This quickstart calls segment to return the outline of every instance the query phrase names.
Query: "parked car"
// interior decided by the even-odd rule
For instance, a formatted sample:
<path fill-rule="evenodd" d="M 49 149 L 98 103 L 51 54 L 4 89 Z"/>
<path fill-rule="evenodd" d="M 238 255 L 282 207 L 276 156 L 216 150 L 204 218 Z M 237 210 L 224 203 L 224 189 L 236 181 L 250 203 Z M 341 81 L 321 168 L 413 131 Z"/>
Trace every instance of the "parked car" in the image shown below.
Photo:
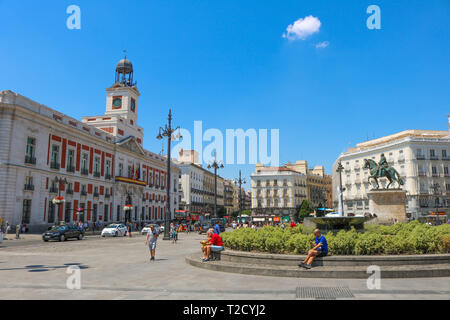
<path fill-rule="evenodd" d="M 147 224 L 141 231 L 142 234 L 145 235 L 149 232 L 151 225 L 154 225 L 155 226 L 155 230 L 160 234 L 164 231 L 161 231 L 161 227 L 157 224 Z"/>
<path fill-rule="evenodd" d="M 127 227 L 123 224 L 111 224 L 107 226 L 102 230 L 101 235 L 103 237 L 110 236 L 115 237 L 122 236 L 126 236 L 127 231 Z"/>
<path fill-rule="evenodd" d="M 53 240 L 64 241 L 71 238 L 75 238 L 79 240 L 82 240 L 84 236 L 84 230 L 81 228 L 75 225 L 65 225 L 61 226 L 54 226 L 49 228 L 49 230 L 42 235 L 43 241 L 48 242 L 46 241 Z"/>

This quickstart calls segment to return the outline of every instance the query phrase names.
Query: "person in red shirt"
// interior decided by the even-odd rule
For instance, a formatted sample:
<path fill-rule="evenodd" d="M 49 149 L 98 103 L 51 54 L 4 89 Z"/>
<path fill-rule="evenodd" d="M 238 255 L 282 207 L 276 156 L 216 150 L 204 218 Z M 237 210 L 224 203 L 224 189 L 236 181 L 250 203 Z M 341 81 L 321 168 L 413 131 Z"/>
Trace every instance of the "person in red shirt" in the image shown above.
<path fill-rule="evenodd" d="M 295 227 L 296 226 L 295 222 L 292 221 L 291 223 L 291 227 Z"/>
<path fill-rule="evenodd" d="M 220 236 L 214 232 L 214 229 L 209 229 L 207 232 L 207 239 L 208 240 L 200 242 L 202 243 L 202 250 L 204 254 L 204 256 L 202 260 L 204 262 L 211 260 L 210 259 L 211 252 L 219 252 L 223 250 L 224 250 L 222 240 Z"/>

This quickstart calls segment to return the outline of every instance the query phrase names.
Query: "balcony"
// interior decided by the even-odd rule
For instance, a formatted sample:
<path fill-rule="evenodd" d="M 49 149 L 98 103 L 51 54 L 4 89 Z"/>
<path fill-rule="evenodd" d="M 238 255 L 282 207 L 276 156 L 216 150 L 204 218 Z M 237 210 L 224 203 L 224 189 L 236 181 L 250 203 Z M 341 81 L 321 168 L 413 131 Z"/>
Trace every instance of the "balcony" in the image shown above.
<path fill-rule="evenodd" d="M 67 189 L 66 192 L 67 195 L 73 195 L 73 191 L 74 193 L 73 189 Z"/>
<path fill-rule="evenodd" d="M 60 163 L 53 161 L 50 163 L 50 168 L 52 169 L 59 170 L 60 168 Z"/>
<path fill-rule="evenodd" d="M 108 193 L 106 193 L 104 197 L 106 198 L 104 199 L 109 199 L 110 198 L 110 194 Z"/>
<path fill-rule="evenodd" d="M 80 170 L 81 175 L 88 175 L 89 173 L 87 168 L 81 168 L 81 172 Z"/>
<path fill-rule="evenodd" d="M 34 185 L 30 183 L 28 183 L 24 185 L 24 190 L 27 191 L 34 191 Z"/>
<path fill-rule="evenodd" d="M 426 177 L 427 176 L 426 172 L 420 172 L 419 171 L 418 176 L 422 177 Z"/>
<path fill-rule="evenodd" d="M 439 160 L 438 157 L 438 156 L 433 155 L 435 156 L 430 156 L 430 160 Z"/>
<path fill-rule="evenodd" d="M 97 178 L 101 177 L 100 176 L 100 172 L 97 171 L 93 173 L 93 176 Z"/>
<path fill-rule="evenodd" d="M 69 165 L 66 167 L 66 171 L 69 172 L 74 173 L 75 171 L 75 167 L 73 165 Z"/>
<path fill-rule="evenodd" d="M 81 190 L 80 195 L 83 196 L 87 196 L 87 191 L 85 190 Z"/>
<path fill-rule="evenodd" d="M 111 175 L 107 173 L 106 175 L 105 173 L 105 180 L 111 180 Z"/>
<path fill-rule="evenodd" d="M 31 156 L 25 156 L 25 164 L 31 164 L 35 165 L 36 163 L 36 158 Z"/>
<path fill-rule="evenodd" d="M 99 195 L 99 194 L 96 190 L 93 194 L 93 197 L 97 197 L 98 199 Z"/>
<path fill-rule="evenodd" d="M 424 160 L 427 158 L 423 155 L 416 155 L 416 160 Z"/>
<path fill-rule="evenodd" d="M 49 190 L 49 193 L 58 193 L 58 188 L 55 186 L 51 186 Z"/>
<path fill-rule="evenodd" d="M 432 173 L 432 177 L 439 177 L 440 176 L 439 173 Z"/>

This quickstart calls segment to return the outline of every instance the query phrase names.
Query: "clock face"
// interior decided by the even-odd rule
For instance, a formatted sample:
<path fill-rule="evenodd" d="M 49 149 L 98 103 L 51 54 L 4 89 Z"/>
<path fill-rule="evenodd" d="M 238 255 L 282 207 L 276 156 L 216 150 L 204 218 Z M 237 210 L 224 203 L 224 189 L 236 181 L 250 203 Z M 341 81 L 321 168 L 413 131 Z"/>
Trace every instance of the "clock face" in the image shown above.
<path fill-rule="evenodd" d="M 114 98 L 113 101 L 113 108 L 121 108 L 122 102 L 121 98 Z"/>
<path fill-rule="evenodd" d="M 135 100 L 132 99 L 131 102 L 131 109 L 134 113 L 135 109 Z"/>

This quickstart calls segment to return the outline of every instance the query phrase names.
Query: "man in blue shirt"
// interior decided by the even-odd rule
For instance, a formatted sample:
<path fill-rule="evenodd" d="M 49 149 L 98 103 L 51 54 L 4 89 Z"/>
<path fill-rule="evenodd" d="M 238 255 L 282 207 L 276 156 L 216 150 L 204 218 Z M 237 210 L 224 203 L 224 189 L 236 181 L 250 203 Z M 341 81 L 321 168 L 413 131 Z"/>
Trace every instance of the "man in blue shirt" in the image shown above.
<path fill-rule="evenodd" d="M 220 234 L 220 227 L 218 222 L 216 222 L 216 225 L 214 227 L 214 231 L 216 234 Z"/>
<path fill-rule="evenodd" d="M 301 263 L 300 262 L 299 267 L 303 267 L 307 269 L 311 269 L 312 264 L 315 258 L 318 257 L 323 257 L 327 255 L 328 253 L 328 247 L 326 239 L 323 235 L 322 236 L 319 229 L 315 229 L 314 231 L 315 241 L 315 245 L 310 251 L 309 249 L 308 255 L 305 260 Z"/>

